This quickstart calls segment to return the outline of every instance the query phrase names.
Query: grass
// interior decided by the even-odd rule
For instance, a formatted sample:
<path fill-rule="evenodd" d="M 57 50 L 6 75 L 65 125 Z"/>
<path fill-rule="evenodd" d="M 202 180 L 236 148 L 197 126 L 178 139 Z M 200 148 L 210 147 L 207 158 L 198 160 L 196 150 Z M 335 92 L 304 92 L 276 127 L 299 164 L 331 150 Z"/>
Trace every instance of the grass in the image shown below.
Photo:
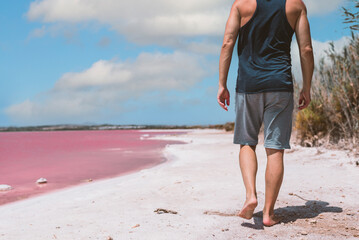
<path fill-rule="evenodd" d="M 308 107 L 296 113 L 295 123 L 295 127 L 298 132 L 298 136 L 302 145 L 309 145 L 313 146 L 325 143 L 317 140 L 325 138 L 327 143 L 341 144 L 349 149 L 354 148 L 358 145 L 359 137 L 359 35 L 352 34 L 349 45 L 346 45 L 341 52 L 336 52 L 332 43 L 330 48 L 326 53 L 329 61 L 321 60 L 319 65 L 315 72 L 312 83 L 312 88 L 311 95 L 312 101 Z M 296 97 L 299 93 L 299 86 L 296 84 Z"/>

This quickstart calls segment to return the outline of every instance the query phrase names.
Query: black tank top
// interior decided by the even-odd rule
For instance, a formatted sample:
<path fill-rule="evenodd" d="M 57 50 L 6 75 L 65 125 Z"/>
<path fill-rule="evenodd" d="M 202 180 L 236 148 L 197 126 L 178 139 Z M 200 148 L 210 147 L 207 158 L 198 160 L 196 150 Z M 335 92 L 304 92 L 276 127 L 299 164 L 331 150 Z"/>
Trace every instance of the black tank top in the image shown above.
<path fill-rule="evenodd" d="M 292 39 L 294 32 L 287 19 L 285 10 L 286 0 L 257 0 L 257 6 L 255 12 L 250 20 L 243 26 L 239 29 L 238 44 L 238 55 L 239 59 L 238 74 L 236 86 L 236 92 L 243 93 L 251 93 L 275 91 L 286 91 L 293 92 L 293 84 L 291 68 L 291 61 L 290 48 Z"/>

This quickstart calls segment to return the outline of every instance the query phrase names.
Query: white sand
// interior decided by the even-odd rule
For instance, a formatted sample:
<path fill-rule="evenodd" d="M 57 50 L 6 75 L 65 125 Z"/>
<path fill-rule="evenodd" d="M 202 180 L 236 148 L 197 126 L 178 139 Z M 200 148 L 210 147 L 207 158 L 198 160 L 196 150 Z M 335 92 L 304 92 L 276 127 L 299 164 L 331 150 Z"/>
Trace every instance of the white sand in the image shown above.
<path fill-rule="evenodd" d="M 316 148 L 302 148 L 292 143 L 292 149 L 285 152 L 285 170 L 283 183 L 278 199 L 275 212 L 285 217 L 283 223 L 268 228 L 262 226 L 261 212 L 264 199 L 264 175 L 266 160 L 263 145 L 256 146 L 259 165 L 257 180 L 257 187 L 259 203 L 253 219 L 247 220 L 235 216 L 245 200 L 245 192 L 238 162 L 239 145 L 232 144 L 233 134 L 218 130 L 192 130 L 189 134 L 175 136 L 169 135 L 160 138 L 186 141 L 189 144 L 169 145 L 164 151 L 168 161 L 153 168 L 124 176 L 92 182 L 0 206 L 0 239 L 9 240 L 17 240 L 34 239 L 38 240 L 59 239 L 106 239 L 110 236 L 114 239 L 148 239 L 152 240 L 167 239 L 178 239 L 183 240 L 200 239 L 355 239 L 359 234 L 358 218 L 359 210 L 358 196 L 359 168 L 355 166 L 354 159 L 350 159 L 344 151 L 330 151 L 321 149 L 322 153 Z M 168 213 L 158 214 L 154 212 L 158 207 L 178 212 L 176 214 Z"/>

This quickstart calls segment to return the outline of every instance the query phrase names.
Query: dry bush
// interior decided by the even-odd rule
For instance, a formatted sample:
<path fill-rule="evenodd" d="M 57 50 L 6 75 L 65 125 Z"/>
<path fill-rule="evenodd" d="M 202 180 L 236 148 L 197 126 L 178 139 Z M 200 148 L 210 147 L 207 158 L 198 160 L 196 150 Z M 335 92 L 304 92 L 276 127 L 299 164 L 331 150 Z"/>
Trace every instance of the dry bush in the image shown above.
<path fill-rule="evenodd" d="M 336 143 L 341 142 L 350 143 L 355 146 L 358 142 L 359 138 L 359 36 L 352 33 L 352 37 L 349 44 L 344 47 L 342 52 L 338 53 L 335 51 L 333 43 L 331 43 L 331 48 L 326 52 L 330 62 L 326 62 L 322 59 L 313 77 L 311 96 L 312 100 L 309 106 L 296 114 L 295 124 L 301 144 L 306 145 L 316 145 L 320 144 L 319 140 L 326 136 L 327 142 Z"/>

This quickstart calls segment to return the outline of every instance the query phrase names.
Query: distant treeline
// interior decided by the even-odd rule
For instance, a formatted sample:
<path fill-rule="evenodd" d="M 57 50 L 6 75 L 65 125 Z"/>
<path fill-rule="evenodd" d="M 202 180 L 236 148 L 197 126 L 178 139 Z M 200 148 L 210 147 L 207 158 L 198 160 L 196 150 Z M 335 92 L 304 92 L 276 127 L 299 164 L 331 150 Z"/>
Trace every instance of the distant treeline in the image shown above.
<path fill-rule="evenodd" d="M 223 129 L 227 131 L 232 131 L 235 123 L 225 123 L 227 124 L 207 125 L 112 125 L 108 124 L 96 125 L 49 125 L 35 126 L 13 127 L 0 127 L 0 132 L 6 132 L 27 131 L 55 131 L 78 130 L 114 130 L 137 129 L 204 129 L 208 128 L 213 129 Z"/>

